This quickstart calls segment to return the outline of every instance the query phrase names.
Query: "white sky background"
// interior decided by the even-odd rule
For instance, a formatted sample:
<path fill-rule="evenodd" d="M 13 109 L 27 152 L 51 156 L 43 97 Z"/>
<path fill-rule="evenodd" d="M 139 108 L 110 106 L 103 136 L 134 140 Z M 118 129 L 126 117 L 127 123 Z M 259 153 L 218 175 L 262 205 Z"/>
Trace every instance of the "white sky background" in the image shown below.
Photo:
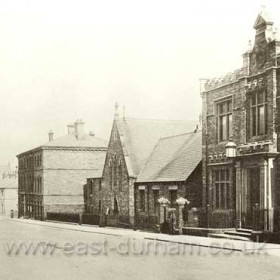
<path fill-rule="evenodd" d="M 0 165 L 8 162 L 17 165 L 15 155 L 49 141 L 47 134 L 51 128 L 57 137 L 67 133 L 66 125 L 81 117 L 86 123 L 86 131 L 93 130 L 97 136 L 108 139 L 113 117 L 115 100 L 126 107 L 126 115 L 132 117 L 164 119 L 174 119 L 197 120 L 201 109 L 201 103 L 199 91 L 199 78 L 204 77 L 210 78 L 220 76 L 242 66 L 242 53 L 246 50 L 249 39 L 254 39 L 253 25 L 262 4 L 266 5 L 276 21 L 280 20 L 280 1 L 251 1 L 153 0 L 104 0 L 100 1 L 70 0 L 41 1 L 37 0 L 0 1 L 0 123 L 1 127 L 0 148 Z"/>

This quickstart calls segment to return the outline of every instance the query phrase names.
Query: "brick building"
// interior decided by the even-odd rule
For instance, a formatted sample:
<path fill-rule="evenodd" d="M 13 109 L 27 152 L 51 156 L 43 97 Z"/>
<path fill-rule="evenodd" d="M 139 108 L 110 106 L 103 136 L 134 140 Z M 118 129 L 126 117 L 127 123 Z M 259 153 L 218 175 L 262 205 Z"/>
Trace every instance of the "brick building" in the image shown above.
<path fill-rule="evenodd" d="M 2 175 L 0 179 L 0 215 L 5 216 L 9 216 L 11 215 L 11 211 L 13 211 L 14 215 L 16 215 L 18 208 L 17 206 L 18 202 L 18 181 L 16 172 L 10 172 Z"/>
<path fill-rule="evenodd" d="M 186 214 L 184 218 L 185 226 L 198 226 L 198 220 L 191 219 L 188 214 L 195 212 L 201 207 L 202 199 L 202 170 L 201 166 L 202 154 L 202 136 L 201 131 L 194 131 L 194 132 L 163 138 L 159 140 L 146 163 L 144 168 L 138 177 L 135 184 L 135 216 L 137 226 L 147 228 L 159 224 L 160 214 L 158 199 L 162 197 L 167 198 L 170 202 L 169 208 L 176 208 L 176 216 L 178 216 L 178 206 L 175 200 L 181 197 L 186 198 L 190 203 L 185 206 Z"/>
<path fill-rule="evenodd" d="M 84 192 L 85 205 L 86 213 L 98 214 L 107 212 L 107 222 L 113 224 L 124 223 L 133 225 L 135 216 L 134 185 L 137 178 L 143 169 L 159 138 L 186 133 L 195 130 L 197 122 L 176 121 L 151 120 L 128 118 L 120 118 L 116 106 L 116 110 L 107 152 L 102 178 L 89 177 Z"/>
<path fill-rule="evenodd" d="M 265 10 L 261 10 L 254 24 L 255 34 L 255 42 L 243 55 L 243 67 L 218 79 L 207 80 L 202 83 L 202 100 L 203 162 L 203 201 L 204 209 L 208 208 L 209 218 L 208 222 L 211 227 L 218 227 L 257 228 L 264 231 L 271 231 L 279 229 L 279 211 L 280 201 L 279 182 L 280 176 L 279 139 L 280 87 L 279 89 L 280 75 L 279 68 L 280 38 L 274 28 L 274 24 Z M 236 157 L 226 157 L 226 146 L 228 142 L 236 153 Z"/>
<path fill-rule="evenodd" d="M 87 177 L 98 175 L 102 172 L 108 143 L 104 140 L 94 136 L 92 133 L 88 134 L 84 133 L 84 124 L 81 120 L 77 120 L 74 124 L 68 125 L 68 134 L 58 138 L 54 139 L 52 131 L 49 134 L 49 142 L 41 146 L 18 155 L 18 178 L 19 194 L 18 198 L 19 210 L 19 217 L 24 216 L 37 219 L 41 219 L 46 218 L 47 213 L 82 213 L 84 208 L 83 197 L 83 185 Z"/>

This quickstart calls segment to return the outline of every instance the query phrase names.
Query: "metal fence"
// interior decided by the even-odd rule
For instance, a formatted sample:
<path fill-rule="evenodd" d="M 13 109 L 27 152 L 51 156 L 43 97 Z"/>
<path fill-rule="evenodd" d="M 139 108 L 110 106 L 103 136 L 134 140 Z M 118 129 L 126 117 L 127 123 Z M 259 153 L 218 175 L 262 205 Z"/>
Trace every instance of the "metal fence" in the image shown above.
<path fill-rule="evenodd" d="M 82 217 L 82 224 L 97 225 L 101 224 L 100 223 L 100 215 L 92 214 L 83 214 Z"/>
<path fill-rule="evenodd" d="M 80 219 L 79 214 L 73 213 L 63 213 L 47 212 L 47 220 L 52 220 L 64 222 L 77 223 L 79 223 Z"/>

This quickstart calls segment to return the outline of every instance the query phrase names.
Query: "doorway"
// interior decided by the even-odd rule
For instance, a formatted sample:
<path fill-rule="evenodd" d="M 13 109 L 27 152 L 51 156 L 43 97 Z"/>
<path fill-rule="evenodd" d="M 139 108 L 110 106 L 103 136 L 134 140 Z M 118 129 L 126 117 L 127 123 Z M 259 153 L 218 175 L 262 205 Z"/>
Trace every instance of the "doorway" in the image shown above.
<path fill-rule="evenodd" d="M 254 207 L 255 207 L 257 203 L 259 206 L 260 202 L 260 168 L 257 167 L 247 168 L 247 187 L 245 188 L 244 199 L 244 205 L 243 203 L 244 209 L 243 226 L 247 228 L 252 228 L 253 224 Z"/>

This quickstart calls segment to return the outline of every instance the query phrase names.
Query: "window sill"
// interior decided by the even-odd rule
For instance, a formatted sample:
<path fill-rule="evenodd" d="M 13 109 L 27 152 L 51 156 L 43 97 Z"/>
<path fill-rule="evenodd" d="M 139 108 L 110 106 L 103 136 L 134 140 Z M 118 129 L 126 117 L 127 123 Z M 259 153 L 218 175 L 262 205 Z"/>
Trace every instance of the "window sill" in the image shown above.
<path fill-rule="evenodd" d="M 247 142 L 256 142 L 260 141 L 269 140 L 268 137 L 269 139 L 269 134 L 263 134 L 265 135 L 251 136 L 249 137 L 249 141 Z"/>

